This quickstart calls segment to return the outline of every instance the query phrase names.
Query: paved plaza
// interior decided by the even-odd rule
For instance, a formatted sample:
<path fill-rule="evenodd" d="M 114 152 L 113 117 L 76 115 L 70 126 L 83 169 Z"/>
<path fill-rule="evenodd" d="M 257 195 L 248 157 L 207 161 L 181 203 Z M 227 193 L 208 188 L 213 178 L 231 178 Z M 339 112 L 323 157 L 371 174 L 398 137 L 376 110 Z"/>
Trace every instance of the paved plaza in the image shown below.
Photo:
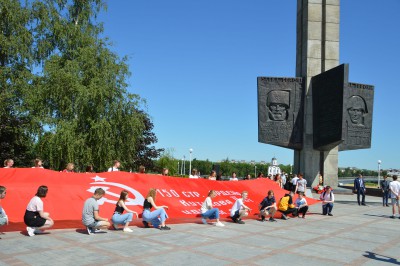
<path fill-rule="evenodd" d="M 286 221 L 280 220 L 273 223 L 247 219 L 245 225 L 236 224 L 226 221 L 224 228 L 196 223 L 170 225 L 172 231 L 163 231 L 132 226 L 134 233 L 124 233 L 120 231 L 110 231 L 88 236 L 82 228 L 76 229 L 48 230 L 49 234 L 27 237 L 24 232 L 7 232 L 0 235 L 0 265 L 149 265 L 309 265 L 400 265 L 400 219 L 390 219 L 391 208 L 381 206 L 380 198 L 367 197 L 367 206 L 357 206 L 354 195 L 337 195 L 332 217 L 320 215 L 321 204 L 313 205 L 306 219 L 293 218 Z"/>

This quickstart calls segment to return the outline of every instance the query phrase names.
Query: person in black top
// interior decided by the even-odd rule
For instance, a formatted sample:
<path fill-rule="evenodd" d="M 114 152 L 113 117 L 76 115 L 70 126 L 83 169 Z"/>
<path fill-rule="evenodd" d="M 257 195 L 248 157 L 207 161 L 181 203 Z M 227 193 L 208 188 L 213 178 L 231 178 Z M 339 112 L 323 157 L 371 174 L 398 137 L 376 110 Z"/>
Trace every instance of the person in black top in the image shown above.
<path fill-rule="evenodd" d="M 167 226 L 166 227 L 165 221 L 168 217 L 167 213 L 166 213 L 165 209 L 168 209 L 168 206 L 163 205 L 158 207 L 155 203 L 156 191 L 157 190 L 153 188 L 149 190 L 148 195 L 147 195 L 143 205 L 143 223 L 146 228 L 150 227 L 149 226 L 149 221 L 153 226 L 154 228 L 158 228 L 161 230 L 170 230 L 171 228 Z M 154 206 L 155 210 L 151 212 L 151 210 Z"/>
<path fill-rule="evenodd" d="M 261 221 L 264 222 L 266 216 L 270 215 L 269 221 L 273 222 L 276 221 L 273 217 L 277 209 L 276 205 L 276 201 L 275 199 L 273 190 L 269 190 L 268 193 L 268 194 L 259 205 L 260 214 L 261 218 Z"/>
<path fill-rule="evenodd" d="M 125 225 L 123 229 L 124 232 L 134 232 L 128 227 L 130 222 L 132 221 L 133 215 L 134 213 L 138 217 L 137 213 L 131 210 L 126 207 L 125 203 L 128 198 L 128 196 L 129 192 L 125 190 L 122 190 L 118 201 L 116 204 L 115 212 L 114 213 L 111 220 L 112 220 L 113 226 L 115 230 L 118 230 L 118 226 L 119 224 L 123 224 Z M 128 212 L 124 215 L 123 213 L 124 211 Z"/>
<path fill-rule="evenodd" d="M 388 203 L 388 199 L 390 194 L 390 181 L 388 180 L 386 175 L 384 175 L 380 185 L 383 193 L 382 197 L 383 199 L 383 206 L 389 207 Z"/>

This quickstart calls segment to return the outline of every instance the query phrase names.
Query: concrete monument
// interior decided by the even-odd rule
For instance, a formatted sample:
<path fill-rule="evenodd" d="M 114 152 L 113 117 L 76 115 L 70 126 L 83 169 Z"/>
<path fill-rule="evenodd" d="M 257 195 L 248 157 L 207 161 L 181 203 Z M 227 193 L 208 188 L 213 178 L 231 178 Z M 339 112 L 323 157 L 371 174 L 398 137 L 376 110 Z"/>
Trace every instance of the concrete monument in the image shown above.
<path fill-rule="evenodd" d="M 348 65 L 344 64 L 339 66 L 339 21 L 340 0 L 297 0 L 297 33 L 296 78 L 258 77 L 258 141 L 287 148 L 294 149 L 294 173 L 303 173 L 309 185 L 313 186 L 318 185 L 319 181 L 316 177 L 319 172 L 324 176 L 324 185 L 337 186 L 338 182 L 338 151 L 369 148 L 371 144 L 373 101 L 373 86 L 348 82 Z"/>

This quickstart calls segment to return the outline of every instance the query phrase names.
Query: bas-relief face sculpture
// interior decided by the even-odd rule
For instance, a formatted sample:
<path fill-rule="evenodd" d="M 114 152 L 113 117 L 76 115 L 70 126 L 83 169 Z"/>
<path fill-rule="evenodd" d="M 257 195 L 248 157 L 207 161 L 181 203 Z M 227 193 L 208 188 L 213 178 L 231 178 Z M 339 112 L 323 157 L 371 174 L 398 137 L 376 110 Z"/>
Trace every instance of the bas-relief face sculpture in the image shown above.
<path fill-rule="evenodd" d="M 367 107 L 365 102 L 363 98 L 359 96 L 353 96 L 349 98 L 348 105 L 348 112 L 350 120 L 353 125 L 357 125 L 360 126 L 364 125 L 364 117 L 366 113 L 368 113 Z"/>
<path fill-rule="evenodd" d="M 279 91 L 275 90 L 268 93 L 267 103 L 269 119 L 275 121 L 283 121 L 287 120 L 288 115 L 289 101 L 289 92 L 287 91 Z"/>

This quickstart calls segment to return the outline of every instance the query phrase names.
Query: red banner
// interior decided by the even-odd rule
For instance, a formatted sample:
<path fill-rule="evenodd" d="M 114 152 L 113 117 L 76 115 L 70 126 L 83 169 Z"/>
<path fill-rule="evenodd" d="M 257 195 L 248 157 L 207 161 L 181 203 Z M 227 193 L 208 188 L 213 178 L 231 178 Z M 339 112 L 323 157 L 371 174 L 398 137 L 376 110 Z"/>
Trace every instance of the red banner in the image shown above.
<path fill-rule="evenodd" d="M 277 202 L 287 191 L 279 187 L 276 183 L 268 179 L 258 179 L 246 181 L 215 181 L 200 179 L 192 179 L 162 176 L 158 175 L 121 172 L 110 172 L 86 174 L 66 173 L 34 168 L 14 168 L 10 169 L 0 169 L 0 185 L 7 187 L 7 196 L 0 202 L 8 215 L 11 226 L 1 228 L 1 230 L 19 229 L 23 227 L 23 216 L 28 203 L 35 194 L 39 186 L 44 185 L 48 186 L 49 190 L 46 198 L 43 198 L 45 212 L 49 212 L 55 223 L 55 228 L 81 227 L 81 214 L 84 201 L 91 196 L 96 188 L 101 187 L 106 191 L 105 196 L 98 201 L 100 206 L 100 216 L 110 218 L 114 211 L 115 205 L 123 188 L 129 192 L 129 199 L 126 203 L 127 207 L 141 214 L 143 202 L 150 188 L 157 188 L 156 205 L 168 205 L 169 223 L 192 222 L 200 218 L 200 208 L 207 195 L 209 190 L 215 190 L 218 196 L 213 199 L 213 206 L 219 208 L 222 219 L 229 217 L 231 208 L 237 198 L 240 198 L 240 193 L 245 190 L 249 193 L 245 204 L 253 210 L 248 218 L 257 218 L 258 210 L 258 205 L 267 194 L 268 190 L 273 189 Z M 310 206 L 318 201 L 307 197 Z"/>

